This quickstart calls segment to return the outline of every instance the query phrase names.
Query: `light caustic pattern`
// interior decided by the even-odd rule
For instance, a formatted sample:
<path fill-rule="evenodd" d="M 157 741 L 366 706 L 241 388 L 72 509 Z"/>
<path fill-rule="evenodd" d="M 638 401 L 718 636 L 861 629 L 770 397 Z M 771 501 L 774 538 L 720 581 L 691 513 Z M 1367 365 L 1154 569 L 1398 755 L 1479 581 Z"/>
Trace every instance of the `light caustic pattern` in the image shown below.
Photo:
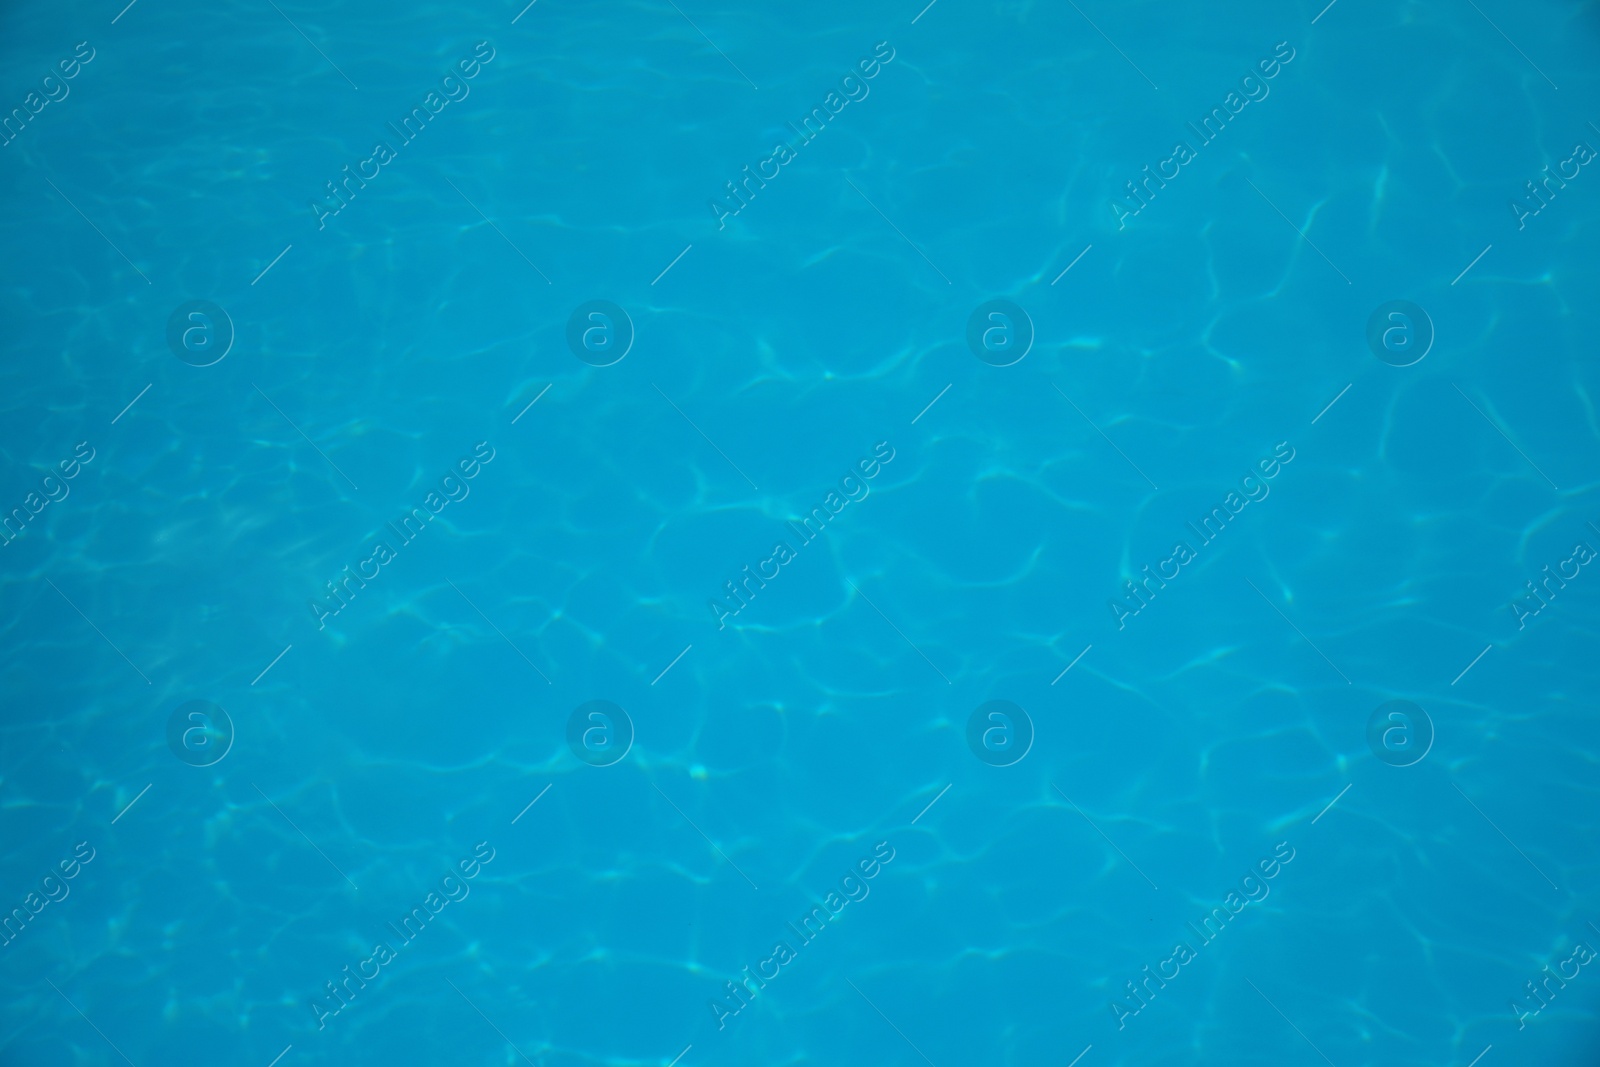
<path fill-rule="evenodd" d="M 1490 1 L 1002 4 L 452 3 L 116 1 L 104 8 L 22 1 L 0 14 L 4 392 L 0 437 L 0 1064 L 379 1064 L 1279 1067 L 1283 1064 L 1590 1067 L 1600 1055 L 1600 882 L 1595 874 L 1600 525 L 1596 238 L 1600 231 L 1600 24 L 1590 6 Z"/>

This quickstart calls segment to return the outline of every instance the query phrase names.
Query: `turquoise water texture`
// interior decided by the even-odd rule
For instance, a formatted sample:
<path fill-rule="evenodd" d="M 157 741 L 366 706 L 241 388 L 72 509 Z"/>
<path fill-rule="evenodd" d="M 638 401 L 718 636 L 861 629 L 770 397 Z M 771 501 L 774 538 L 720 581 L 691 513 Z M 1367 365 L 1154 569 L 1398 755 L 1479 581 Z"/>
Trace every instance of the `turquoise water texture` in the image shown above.
<path fill-rule="evenodd" d="M 9 3 L 0 14 L 0 461 L 0 1065 L 582 1065 L 1583 1067 L 1600 1061 L 1600 725 L 1600 370 L 1600 4 L 1506 0 L 775 4 L 664 0 L 437 2 Z"/>

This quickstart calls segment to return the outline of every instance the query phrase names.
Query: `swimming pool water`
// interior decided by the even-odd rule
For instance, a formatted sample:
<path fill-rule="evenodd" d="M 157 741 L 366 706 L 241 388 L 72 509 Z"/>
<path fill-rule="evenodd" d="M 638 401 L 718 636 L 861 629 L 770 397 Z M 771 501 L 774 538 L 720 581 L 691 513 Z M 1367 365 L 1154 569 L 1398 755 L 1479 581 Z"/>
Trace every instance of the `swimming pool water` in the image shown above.
<path fill-rule="evenodd" d="M 0 1064 L 990 1065 L 1592 1065 L 1600 1053 L 1600 866 L 1597 861 L 1600 495 L 1596 371 L 1600 6 L 1583 2 L 1042 3 L 752 4 L 538 0 L 484 5 L 114 2 L 10 5 L 0 15 L 4 347 L 0 559 Z"/>

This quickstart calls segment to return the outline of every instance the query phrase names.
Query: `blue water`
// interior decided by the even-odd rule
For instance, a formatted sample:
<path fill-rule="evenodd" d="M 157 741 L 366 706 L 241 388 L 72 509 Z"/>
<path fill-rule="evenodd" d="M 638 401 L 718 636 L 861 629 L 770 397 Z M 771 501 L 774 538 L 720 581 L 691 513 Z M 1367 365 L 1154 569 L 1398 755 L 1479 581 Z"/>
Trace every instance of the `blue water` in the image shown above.
<path fill-rule="evenodd" d="M 0 587 L 0 1064 L 477 1065 L 1591 1065 L 1600 1060 L 1599 820 L 1600 374 L 1596 374 L 1600 5 L 1582 2 L 1004 3 L 725 5 L 696 1 L 393 4 L 10 3 L 0 15 L 2 321 Z"/>

